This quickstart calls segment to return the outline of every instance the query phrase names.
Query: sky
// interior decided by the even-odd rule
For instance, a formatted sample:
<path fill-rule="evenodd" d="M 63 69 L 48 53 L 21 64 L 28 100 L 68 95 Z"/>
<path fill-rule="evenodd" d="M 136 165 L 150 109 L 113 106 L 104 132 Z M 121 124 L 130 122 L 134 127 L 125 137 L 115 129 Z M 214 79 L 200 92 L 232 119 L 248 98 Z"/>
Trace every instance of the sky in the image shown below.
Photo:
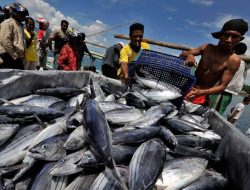
<path fill-rule="evenodd" d="M 115 43 L 121 41 L 127 43 L 129 41 L 114 38 L 114 34 L 120 34 L 129 35 L 129 26 L 134 22 L 139 22 L 145 25 L 144 33 L 144 37 L 150 39 L 157 41 L 186 45 L 192 47 L 197 47 L 205 43 L 217 44 L 218 40 L 211 37 L 211 32 L 219 31 L 226 21 L 233 18 L 241 18 L 250 22 L 249 0 L 87 0 L 16 0 L 28 8 L 31 17 L 36 18 L 43 17 L 49 20 L 51 29 L 59 28 L 61 19 L 68 20 L 71 27 L 85 33 L 87 41 L 99 44 L 107 47 L 111 46 Z M 152 49 L 166 53 L 176 55 L 182 53 L 178 50 L 174 50 L 167 48 L 156 46 L 151 46 Z M 88 44 L 89 49 L 97 52 L 101 54 L 105 54 L 105 49 L 95 47 Z M 245 42 L 250 47 L 250 30 L 245 34 Z M 15 2 L 11 0 L 0 0 L 0 5 L 6 5 Z M 120 25 L 122 26 L 109 31 L 95 35 L 94 34 Z M 250 55 L 250 48 L 245 54 Z"/>

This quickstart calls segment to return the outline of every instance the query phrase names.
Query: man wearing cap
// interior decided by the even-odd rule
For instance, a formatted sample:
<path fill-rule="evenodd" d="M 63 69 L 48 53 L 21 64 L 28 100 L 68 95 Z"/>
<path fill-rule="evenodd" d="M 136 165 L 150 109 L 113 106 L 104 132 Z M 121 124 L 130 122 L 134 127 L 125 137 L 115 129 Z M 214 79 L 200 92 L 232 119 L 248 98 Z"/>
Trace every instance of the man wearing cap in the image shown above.
<path fill-rule="evenodd" d="M 28 9 L 21 4 L 19 3 L 15 3 L 10 6 L 11 12 L 11 17 L 3 21 L 0 26 L 1 30 L 0 31 L 0 68 L 20 69 L 24 69 L 24 67 L 22 59 L 24 58 L 25 54 L 25 40 L 24 35 L 23 26 L 22 22 L 26 19 L 24 18 L 29 15 Z"/>
<path fill-rule="evenodd" d="M 144 33 L 144 25 L 140 23 L 135 23 L 130 26 L 130 34 L 129 32 L 130 39 L 130 43 L 125 45 L 122 49 L 120 55 L 120 65 L 121 69 L 118 72 L 118 76 L 125 79 L 125 83 L 129 81 L 129 76 L 128 65 L 131 61 L 135 60 L 134 59 L 141 49 L 150 49 L 150 47 L 148 44 L 148 43 L 142 41 Z"/>
<path fill-rule="evenodd" d="M 119 68 L 119 64 L 120 52 L 124 45 L 124 43 L 123 42 L 119 42 L 110 47 L 106 50 L 105 57 L 103 58 L 102 73 L 103 75 L 108 77 L 111 78 L 117 79 L 117 71 Z"/>
<path fill-rule="evenodd" d="M 189 65 L 195 65 L 195 56 L 201 55 L 201 58 L 195 73 L 197 79 L 196 84 L 187 95 L 186 99 L 196 104 L 206 105 L 207 101 L 207 96 L 211 94 L 218 94 L 224 91 L 238 69 L 240 65 L 241 60 L 239 56 L 234 53 L 233 49 L 235 45 L 245 38 L 243 36 L 248 30 L 248 23 L 241 19 L 232 19 L 225 23 L 222 28 L 221 31 L 212 33 L 213 38 L 219 39 L 218 45 L 208 44 L 204 44 L 197 48 L 193 49 L 189 51 L 183 51 L 180 56 L 186 58 L 185 63 Z"/>

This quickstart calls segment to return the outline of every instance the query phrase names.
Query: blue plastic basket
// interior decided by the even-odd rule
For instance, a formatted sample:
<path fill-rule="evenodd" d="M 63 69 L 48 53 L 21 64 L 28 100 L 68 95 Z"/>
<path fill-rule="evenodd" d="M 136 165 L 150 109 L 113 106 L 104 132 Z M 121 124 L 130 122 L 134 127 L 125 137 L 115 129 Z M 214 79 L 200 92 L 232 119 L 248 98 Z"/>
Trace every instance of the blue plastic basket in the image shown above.
<path fill-rule="evenodd" d="M 183 95 L 186 95 L 189 90 L 195 83 L 196 79 L 191 73 L 191 69 L 181 63 L 185 60 L 181 58 L 174 56 L 157 52 L 148 50 L 142 50 L 136 60 L 130 63 L 129 67 L 130 71 L 130 74 L 133 78 L 133 74 L 135 70 L 141 72 L 145 71 L 156 78 L 158 80 L 166 83 L 171 84 L 177 87 L 181 90 Z"/>

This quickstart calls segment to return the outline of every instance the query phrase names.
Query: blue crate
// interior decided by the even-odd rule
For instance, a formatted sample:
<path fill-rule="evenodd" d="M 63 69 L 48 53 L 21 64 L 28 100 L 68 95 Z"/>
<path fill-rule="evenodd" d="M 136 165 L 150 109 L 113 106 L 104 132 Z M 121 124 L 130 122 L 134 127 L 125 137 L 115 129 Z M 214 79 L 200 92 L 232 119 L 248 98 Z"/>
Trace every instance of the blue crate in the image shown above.
<path fill-rule="evenodd" d="M 185 60 L 184 59 L 174 56 L 157 52 L 148 50 L 142 50 L 134 61 L 129 64 L 130 76 L 133 77 L 136 70 L 140 72 L 141 71 L 145 71 L 147 72 L 158 80 L 166 83 L 171 84 L 177 87 L 181 90 L 183 95 L 186 95 L 191 87 L 195 84 L 196 80 L 196 79 L 193 75 L 190 68 L 181 63 Z"/>
<path fill-rule="evenodd" d="M 148 63 L 161 64 L 174 69 L 178 68 L 178 70 L 179 70 L 186 73 L 190 73 L 190 68 L 182 64 L 185 60 L 185 59 L 172 55 L 162 53 L 151 50 L 146 50 L 144 49 L 139 52 L 134 61 L 138 63 Z"/>

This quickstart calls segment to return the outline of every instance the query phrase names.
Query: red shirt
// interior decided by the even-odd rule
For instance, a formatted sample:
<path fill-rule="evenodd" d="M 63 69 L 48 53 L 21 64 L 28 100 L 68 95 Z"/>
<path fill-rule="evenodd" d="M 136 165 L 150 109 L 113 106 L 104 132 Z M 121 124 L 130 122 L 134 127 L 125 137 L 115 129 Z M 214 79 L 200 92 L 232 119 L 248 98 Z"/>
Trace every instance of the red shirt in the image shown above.
<path fill-rule="evenodd" d="M 38 30 L 38 40 L 42 40 L 44 36 L 45 32 L 45 30 Z"/>
<path fill-rule="evenodd" d="M 69 44 L 65 44 L 61 50 L 60 53 L 58 60 L 58 64 L 61 69 L 63 70 L 72 71 L 76 71 L 77 69 L 77 64 L 79 60 L 79 54 L 77 50 L 73 50 L 73 49 Z"/>

